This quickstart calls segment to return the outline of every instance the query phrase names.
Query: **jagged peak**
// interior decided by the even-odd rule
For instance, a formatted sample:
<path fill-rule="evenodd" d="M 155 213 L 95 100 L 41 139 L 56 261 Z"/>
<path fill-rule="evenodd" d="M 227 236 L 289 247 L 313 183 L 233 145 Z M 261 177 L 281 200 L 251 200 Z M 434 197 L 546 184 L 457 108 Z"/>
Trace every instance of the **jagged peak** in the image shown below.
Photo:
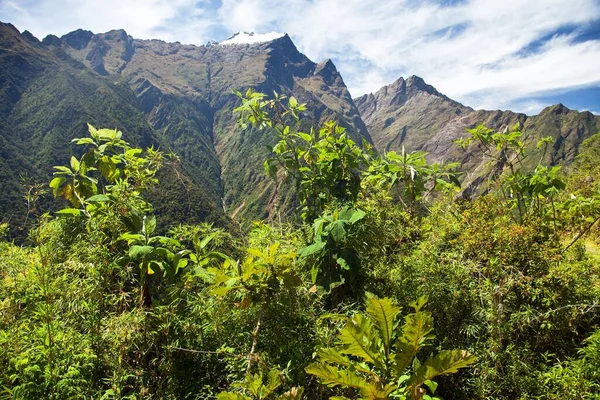
<path fill-rule="evenodd" d="M 61 45 L 61 40 L 58 36 L 51 34 L 50 34 L 43 38 L 42 43 L 45 46 L 57 46 L 57 47 Z"/>
<path fill-rule="evenodd" d="M 69 46 L 75 49 L 80 49 L 85 48 L 90 41 L 94 35 L 93 32 L 88 30 L 78 29 L 74 31 L 66 34 L 61 37 L 61 40 Z"/>
<path fill-rule="evenodd" d="M 539 113 L 542 114 L 551 113 L 554 114 L 561 114 L 566 113 L 571 111 L 570 109 L 561 103 L 556 104 L 545 108 Z"/>
<path fill-rule="evenodd" d="M 8 23 L 0 22 L 0 28 L 5 30 L 7 29 L 13 31 L 17 33 L 20 33 L 18 29 L 13 25 L 10 23 Z"/>
<path fill-rule="evenodd" d="M 315 75 L 320 74 L 326 71 L 329 73 L 337 73 L 337 69 L 335 65 L 331 59 L 327 59 L 322 61 L 317 64 L 314 73 Z"/>
<path fill-rule="evenodd" d="M 40 40 L 31 33 L 30 31 L 26 30 L 21 33 L 21 34 L 25 39 L 32 43 L 39 44 L 37 45 L 41 44 Z"/>
<path fill-rule="evenodd" d="M 407 87 L 413 87 L 419 90 L 424 91 L 430 94 L 441 96 L 441 95 L 433 86 L 426 83 L 424 79 L 416 75 L 411 75 L 406 81 Z"/>
<path fill-rule="evenodd" d="M 105 38 L 112 39 L 119 39 L 126 40 L 129 36 L 127 32 L 123 29 L 113 29 L 101 35 Z"/>
<path fill-rule="evenodd" d="M 74 31 L 68 33 L 62 36 L 61 39 L 62 39 L 74 36 L 80 36 L 84 35 L 87 36 L 94 35 L 94 33 L 92 31 L 86 30 L 80 28 Z"/>
<path fill-rule="evenodd" d="M 250 44 L 259 43 L 270 42 L 283 37 L 287 36 L 287 34 L 273 31 L 268 33 L 262 34 L 257 34 L 253 32 L 237 32 L 225 40 L 218 44 L 224 45 L 237 44 Z"/>
<path fill-rule="evenodd" d="M 426 83 L 423 78 L 416 75 L 412 75 L 407 78 L 401 77 L 400 76 L 397 80 L 390 84 L 382 87 L 378 92 L 388 93 L 405 92 L 409 92 L 413 93 L 416 91 L 420 91 L 428 93 L 433 95 L 440 96 L 444 96 L 439 92 L 432 86 Z"/>

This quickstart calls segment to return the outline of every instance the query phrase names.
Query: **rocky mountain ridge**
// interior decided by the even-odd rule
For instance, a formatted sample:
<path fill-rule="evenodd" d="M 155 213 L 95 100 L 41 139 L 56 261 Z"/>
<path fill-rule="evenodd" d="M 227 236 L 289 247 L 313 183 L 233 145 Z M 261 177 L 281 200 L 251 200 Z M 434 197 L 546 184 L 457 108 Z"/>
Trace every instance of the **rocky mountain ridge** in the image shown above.
<path fill-rule="evenodd" d="M 142 145 L 156 144 L 181 156 L 183 171 L 196 188 L 200 188 L 210 203 L 227 213 L 261 218 L 267 216 L 272 197 L 271 183 L 262 173 L 262 163 L 267 154 L 267 145 L 274 144 L 275 137 L 268 132 L 253 130 L 243 132 L 238 128 L 232 111 L 239 103 L 232 90 L 251 88 L 268 93 L 276 92 L 296 97 L 309 105 L 301 123 L 315 125 L 333 118 L 344 125 L 357 140 L 370 138 L 339 72 L 330 60 L 314 63 L 297 50 L 288 35 L 261 43 L 194 46 L 153 40 L 135 40 L 123 30 L 114 30 L 100 35 L 79 29 L 61 37 L 49 36 L 40 41 L 27 32 L 21 34 L 13 25 L 1 24 L 0 32 L 0 61 L 5 77 L 0 83 L 4 94 L 13 89 L 12 81 L 19 81 L 18 96 L 1 95 L 1 104 L 6 104 L 6 122 L 31 137 L 32 145 L 52 155 L 52 161 L 32 152 L 24 158 L 38 161 L 34 169 L 37 175 L 48 175 L 52 165 L 63 163 L 71 150 L 70 138 L 85 135 L 86 121 L 99 126 L 119 126 L 132 143 Z M 22 104 L 39 102 L 30 88 L 42 88 L 44 106 L 38 111 L 47 113 L 46 124 L 29 123 L 25 119 L 14 121 L 15 112 Z M 10 58 L 15 55 L 46 66 L 27 76 Z M 130 131 L 125 115 L 116 116 L 113 111 L 127 114 L 144 126 L 143 140 Z M 106 93 L 118 88 L 119 99 L 99 99 L 98 92 Z M 83 78 L 93 86 L 85 90 L 67 83 Z M 59 146 L 43 144 L 50 141 L 50 131 L 62 134 Z M 13 179 L 10 191 L 14 202 L 22 188 Z M 28 166 L 11 172 L 8 165 L 7 173 L 30 170 Z M 10 137 L 8 128 L 2 132 L 2 137 Z M 59 107 L 60 103 L 69 103 L 69 109 Z M 98 109 L 95 116 L 87 110 Z M 287 201 L 294 201 L 291 193 Z"/>
<path fill-rule="evenodd" d="M 215 220 L 224 214 L 257 218 L 267 217 L 273 200 L 273 184 L 262 173 L 262 163 L 275 139 L 269 132 L 254 130 L 240 131 L 231 110 L 239 103 L 231 91 L 251 88 L 268 93 L 276 92 L 294 96 L 309 106 L 301 122 L 307 127 L 333 118 L 346 127 L 355 139 L 371 141 L 379 151 L 401 150 L 425 150 L 432 161 L 459 160 L 467 171 L 480 170 L 484 163 L 480 154 L 460 152 L 452 141 L 466 135 L 465 130 L 481 123 L 497 129 L 519 121 L 525 127 L 529 141 L 546 134 L 555 137 L 554 147 L 546 162 L 571 162 L 582 139 L 600 130 L 599 116 L 569 110 L 560 105 L 551 107 L 532 117 L 507 111 L 474 110 L 445 96 L 416 76 L 402 78 L 372 94 L 353 99 L 332 60 L 314 63 L 298 50 L 288 35 L 280 34 L 255 42 L 250 34 L 226 44 L 210 43 L 203 46 L 134 39 L 121 29 L 98 34 L 80 29 L 59 37 L 50 35 L 40 41 L 27 31 L 21 33 L 10 24 L 0 24 L 0 177 L 8 177 L 2 184 L 5 194 L 0 205 L 0 213 L 8 215 L 21 196 L 22 186 L 14 177 L 29 172 L 39 180 L 46 179 L 53 165 L 64 163 L 72 150 L 69 142 L 71 138 L 85 135 L 87 122 L 100 126 L 118 126 L 132 144 L 143 146 L 154 144 L 181 156 L 181 171 L 186 183 L 176 190 L 173 179 L 166 179 L 174 193 L 163 211 L 177 214 L 180 196 L 188 196 L 188 212 L 180 215 L 182 220 L 199 211 L 204 219 Z M 208 207 L 201 212 L 191 204 L 206 203 Z M 287 204 L 293 204 L 293 193 L 288 193 Z M 18 213 L 26 213 L 21 204 Z"/>
<path fill-rule="evenodd" d="M 580 112 L 569 109 L 561 104 L 551 106 L 544 109 L 538 115 L 530 116 L 510 111 L 490 110 L 475 110 L 445 96 L 416 76 L 412 76 L 407 79 L 401 78 L 389 85 L 385 86 L 373 94 L 364 95 L 354 100 L 379 152 L 401 151 L 403 147 L 407 151 L 422 150 L 428 154 L 427 159 L 433 162 L 452 161 L 461 161 L 465 174 L 463 188 L 467 189 L 471 185 L 480 183 L 486 161 L 476 148 L 466 153 L 455 145 L 454 141 L 467 135 L 466 130 L 481 124 L 499 131 L 519 123 L 523 130 L 525 143 L 532 151 L 532 159 L 536 163 L 541 157 L 546 164 L 570 164 L 577 154 L 579 144 L 586 138 L 600 131 L 600 117 L 588 112 Z M 536 154 L 534 147 L 538 140 L 548 135 L 554 140 L 551 149 L 545 154 Z"/>

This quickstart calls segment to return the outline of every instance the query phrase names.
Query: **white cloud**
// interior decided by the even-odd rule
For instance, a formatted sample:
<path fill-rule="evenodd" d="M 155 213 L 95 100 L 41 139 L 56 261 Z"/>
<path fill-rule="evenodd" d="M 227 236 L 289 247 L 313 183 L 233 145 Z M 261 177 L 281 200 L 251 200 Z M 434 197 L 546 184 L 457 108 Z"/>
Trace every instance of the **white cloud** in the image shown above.
<path fill-rule="evenodd" d="M 354 96 L 375 91 L 384 84 L 393 82 L 401 75 L 419 75 L 446 95 L 474 107 L 499 108 L 524 107 L 518 111 L 533 111 L 536 106 L 533 102 L 528 106 L 517 100 L 545 92 L 600 84 L 600 39 L 574 44 L 572 35 L 558 36 L 544 44 L 532 54 L 518 54 L 526 46 L 566 26 L 581 26 L 600 19 L 600 3 L 596 0 L 502 0 L 469 0 L 447 7 L 431 1 L 397 0 L 243 0 L 202 1 L 200 5 L 195 0 L 106 0 L 101 2 L 77 0 L 0 0 L 0 14 L 21 29 L 28 29 L 40 37 L 48 33 L 62 34 L 80 27 L 98 32 L 121 27 L 137 38 L 152 38 L 201 44 L 210 39 L 223 39 L 235 31 L 267 32 L 275 30 L 289 33 L 299 49 L 316 61 L 332 57 Z"/>
<path fill-rule="evenodd" d="M 209 18 L 204 18 L 202 10 L 195 7 L 197 0 L 104 0 L 100 1 L 84 0 L 49 0 L 31 1 L 5 0 L 0 2 L 0 15 L 21 30 L 28 30 L 41 39 L 48 34 L 62 35 L 80 28 L 90 30 L 97 33 L 117 29 L 124 29 L 131 35 L 137 38 L 158 38 L 166 40 L 189 40 L 190 30 L 195 29 L 199 44 L 205 39 L 205 33 L 212 23 Z M 170 25 L 163 30 L 165 24 Z M 175 20 L 178 23 L 169 23 Z"/>

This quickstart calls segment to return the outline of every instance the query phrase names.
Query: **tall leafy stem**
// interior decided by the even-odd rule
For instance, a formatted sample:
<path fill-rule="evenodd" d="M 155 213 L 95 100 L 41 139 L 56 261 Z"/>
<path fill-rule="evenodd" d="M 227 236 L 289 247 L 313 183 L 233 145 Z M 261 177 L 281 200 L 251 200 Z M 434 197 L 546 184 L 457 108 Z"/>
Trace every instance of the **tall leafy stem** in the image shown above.
<path fill-rule="evenodd" d="M 351 203 L 357 200 L 360 190 L 361 171 L 366 161 L 366 154 L 349 136 L 345 128 L 332 121 L 327 122 L 319 129 L 310 128 L 309 132 L 294 131 L 288 122 L 300 123 L 300 112 L 306 109 L 305 105 L 300 103 L 293 97 L 288 98 L 275 93 L 274 98 L 266 101 L 266 95 L 248 90 L 245 94 L 234 92 L 242 100 L 242 104 L 234 110 L 238 115 L 238 122 L 243 129 L 251 125 L 261 128 L 272 128 L 276 133 L 279 140 L 274 146 L 269 148 L 271 155 L 264 163 L 265 173 L 278 183 L 279 170 L 283 171 L 286 179 L 293 179 L 297 190 L 301 208 L 301 216 L 306 221 L 311 222 L 334 200 Z"/>

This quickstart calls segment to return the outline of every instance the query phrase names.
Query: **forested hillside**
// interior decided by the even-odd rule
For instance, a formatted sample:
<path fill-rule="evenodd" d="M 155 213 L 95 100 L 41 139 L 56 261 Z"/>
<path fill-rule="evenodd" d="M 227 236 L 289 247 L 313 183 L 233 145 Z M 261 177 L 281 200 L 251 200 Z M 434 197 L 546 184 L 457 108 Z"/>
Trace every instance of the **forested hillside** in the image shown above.
<path fill-rule="evenodd" d="M 517 124 L 500 133 L 479 125 L 454 144 L 456 151 L 480 151 L 490 180 L 488 193 L 471 200 L 458 200 L 457 164 L 432 164 L 422 152 L 392 152 L 382 155 L 356 143 L 345 128 L 332 121 L 305 130 L 299 121 L 307 106 L 293 97 L 273 98 L 251 90 L 237 94 L 235 114 L 241 134 L 274 135 L 276 143 L 263 162 L 266 177 L 277 185 L 286 179 L 297 194 L 299 206 L 294 217 L 254 223 L 249 230 L 215 228 L 209 224 L 173 225 L 165 235 L 158 234 L 154 205 L 148 201 L 147 192 L 164 184 L 157 177 L 170 158 L 157 150 L 133 147 L 124 131 L 89 127 L 87 136 L 73 140 L 74 154 L 67 164 L 55 166 L 49 187 L 63 207 L 51 215 L 35 216 L 27 247 L 0 241 L 0 394 L 7 399 L 125 398 L 148 399 L 473 399 L 593 399 L 600 394 L 600 279 L 597 223 L 600 218 L 598 134 L 582 142 L 580 154 L 569 168 L 546 166 L 543 158 L 530 169 L 532 151 L 524 144 L 522 127 Z M 554 146 L 552 138 L 543 138 L 533 147 L 546 152 Z M 275 212 L 284 196 L 274 192 Z"/>
<path fill-rule="evenodd" d="M 9 222 L 13 228 L 13 236 L 22 237 L 27 215 L 35 205 L 47 210 L 46 199 L 40 196 L 52 166 L 67 161 L 72 154 L 71 139 L 80 136 L 87 131 L 87 123 L 103 126 L 119 126 L 127 136 L 131 143 L 145 148 L 152 145 L 167 150 L 169 145 L 152 127 L 138 107 L 138 101 L 129 87 L 121 81 L 104 79 L 59 49 L 48 50 L 29 36 L 21 35 L 12 25 L 0 24 L 0 31 L 0 75 L 0 135 L 3 146 L 0 159 L 2 194 L 0 198 L 0 211 L 3 221 Z M 180 213 L 199 222 L 199 216 L 214 222 L 225 220 L 219 203 L 220 197 L 210 191 L 210 187 L 203 187 L 203 191 L 195 191 L 192 202 L 202 204 L 202 209 L 195 208 L 192 213 L 180 207 Z M 188 165 L 183 165 L 184 174 L 197 185 L 208 180 L 202 170 L 192 172 Z M 191 195 L 184 185 L 175 185 L 170 189 L 181 198 Z M 174 180 L 178 173 L 170 166 L 161 171 L 166 181 Z"/>

